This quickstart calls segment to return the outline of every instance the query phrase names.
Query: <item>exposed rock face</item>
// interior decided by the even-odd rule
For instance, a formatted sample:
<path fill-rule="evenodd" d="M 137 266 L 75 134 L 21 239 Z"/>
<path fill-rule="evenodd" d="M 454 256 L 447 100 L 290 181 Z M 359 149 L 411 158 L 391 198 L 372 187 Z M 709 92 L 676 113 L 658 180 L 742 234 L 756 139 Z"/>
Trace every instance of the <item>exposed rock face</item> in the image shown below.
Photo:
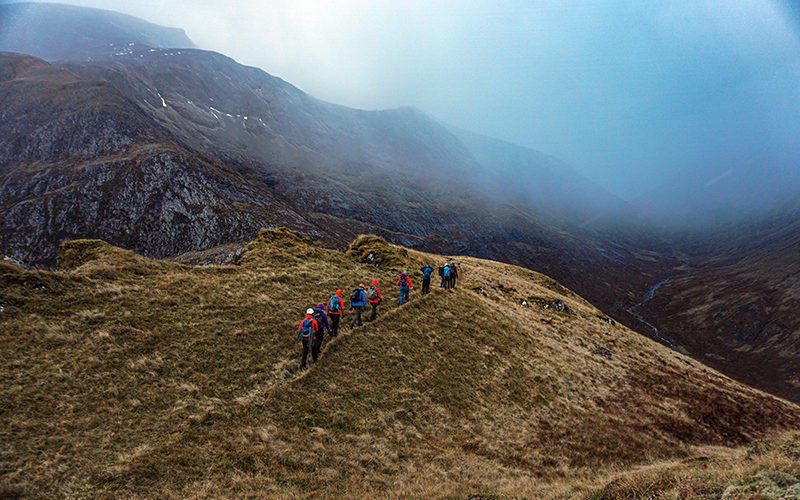
<path fill-rule="evenodd" d="M 0 147 L 0 205 L 4 214 L 0 224 L 4 252 L 29 264 L 50 265 L 55 259 L 55 242 L 87 236 L 96 237 L 154 256 L 165 256 L 251 238 L 263 227 L 289 224 L 321 237 L 321 232 L 285 203 L 269 195 L 268 189 L 207 158 L 179 145 L 115 89 L 106 83 L 90 82 L 34 58 L 6 54 L 0 55 L 1 79 L 0 84 L 0 135 L 5 139 Z"/>

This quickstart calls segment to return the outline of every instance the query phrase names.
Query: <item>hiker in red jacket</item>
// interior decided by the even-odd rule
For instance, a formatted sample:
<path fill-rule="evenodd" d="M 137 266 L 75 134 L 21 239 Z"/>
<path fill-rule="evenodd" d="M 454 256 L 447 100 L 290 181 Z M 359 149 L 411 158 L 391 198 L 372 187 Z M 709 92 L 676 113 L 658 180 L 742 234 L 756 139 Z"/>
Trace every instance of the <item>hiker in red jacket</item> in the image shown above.
<path fill-rule="evenodd" d="M 367 291 L 367 298 L 370 304 L 372 309 L 371 314 L 370 321 L 374 321 L 376 319 L 377 307 L 381 303 L 382 299 L 381 293 L 377 280 L 373 279 L 371 285 Z"/>
<path fill-rule="evenodd" d="M 303 351 L 301 361 L 301 369 L 307 369 L 306 363 L 309 349 L 313 348 L 318 329 L 318 324 L 313 315 L 315 310 L 311 309 L 308 309 L 304 319 L 298 327 L 298 339 L 303 343 Z"/>
<path fill-rule="evenodd" d="M 401 305 L 405 302 L 410 301 L 409 296 L 410 288 L 413 288 L 413 284 L 412 284 L 408 275 L 407 271 L 403 271 L 397 283 L 399 287 L 400 294 L 399 303 Z"/>
<path fill-rule="evenodd" d="M 344 315 L 344 303 L 342 298 L 342 290 L 338 289 L 335 293 L 328 301 L 326 308 L 327 315 L 331 321 L 330 330 L 331 337 L 336 337 L 338 333 L 340 317 L 341 319 Z"/>

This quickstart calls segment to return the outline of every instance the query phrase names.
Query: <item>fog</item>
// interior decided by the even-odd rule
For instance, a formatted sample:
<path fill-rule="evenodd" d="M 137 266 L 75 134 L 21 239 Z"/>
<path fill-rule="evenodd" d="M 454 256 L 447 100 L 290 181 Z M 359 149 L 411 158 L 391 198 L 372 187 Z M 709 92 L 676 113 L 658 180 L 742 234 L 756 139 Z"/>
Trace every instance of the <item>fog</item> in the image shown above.
<path fill-rule="evenodd" d="M 672 182 L 671 197 L 680 195 L 675 185 L 697 176 L 701 185 L 720 186 L 717 176 L 741 185 L 766 170 L 770 180 L 797 169 L 800 152 L 800 32 L 793 3 L 772 0 L 622 1 L 614 0 L 470 1 L 344 1 L 274 0 L 269 1 L 153 0 L 74 0 L 67 3 L 125 12 L 162 25 L 182 27 L 199 47 L 220 52 L 281 77 L 319 98 L 353 107 L 373 109 L 412 105 L 448 124 L 500 138 L 559 157 L 596 182 L 626 200 L 647 200 L 663 182 Z"/>

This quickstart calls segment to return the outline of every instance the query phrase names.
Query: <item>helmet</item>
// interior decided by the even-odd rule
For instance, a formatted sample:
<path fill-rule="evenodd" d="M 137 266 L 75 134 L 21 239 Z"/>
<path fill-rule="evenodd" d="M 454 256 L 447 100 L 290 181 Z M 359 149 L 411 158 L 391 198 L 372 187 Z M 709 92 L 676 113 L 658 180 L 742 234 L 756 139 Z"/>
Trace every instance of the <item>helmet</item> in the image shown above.
<path fill-rule="evenodd" d="M 359 288 L 365 288 L 365 286 L 362 282 L 362 284 L 359 284 Z"/>
<path fill-rule="evenodd" d="M 407 274 L 408 273 L 407 270 L 405 270 L 401 273 L 403 274 Z"/>
<path fill-rule="evenodd" d="M 308 310 L 307 308 L 306 314 L 312 315 L 314 314 L 314 310 L 310 308 Z"/>
<path fill-rule="evenodd" d="M 452 259 L 451 263 L 455 263 L 454 259 L 453 261 Z"/>
<path fill-rule="evenodd" d="M 322 303 L 318 303 L 317 306 L 317 308 L 321 309 L 324 308 L 324 304 Z"/>

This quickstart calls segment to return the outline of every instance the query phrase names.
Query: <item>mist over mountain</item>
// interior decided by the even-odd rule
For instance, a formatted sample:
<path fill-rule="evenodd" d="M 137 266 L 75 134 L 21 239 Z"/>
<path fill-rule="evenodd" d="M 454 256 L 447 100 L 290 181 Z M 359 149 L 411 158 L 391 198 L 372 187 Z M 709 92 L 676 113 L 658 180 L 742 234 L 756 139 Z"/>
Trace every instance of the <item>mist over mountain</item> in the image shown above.
<path fill-rule="evenodd" d="M 66 5 L 24 2 L 20 3 L 0 4 L 0 44 L 4 51 L 27 53 L 48 60 L 90 60 L 96 58 L 110 57 L 130 51 L 136 44 L 153 47 L 194 48 L 194 44 L 181 29 L 167 28 L 150 23 L 138 18 L 110 11 L 95 9 L 79 9 Z"/>

